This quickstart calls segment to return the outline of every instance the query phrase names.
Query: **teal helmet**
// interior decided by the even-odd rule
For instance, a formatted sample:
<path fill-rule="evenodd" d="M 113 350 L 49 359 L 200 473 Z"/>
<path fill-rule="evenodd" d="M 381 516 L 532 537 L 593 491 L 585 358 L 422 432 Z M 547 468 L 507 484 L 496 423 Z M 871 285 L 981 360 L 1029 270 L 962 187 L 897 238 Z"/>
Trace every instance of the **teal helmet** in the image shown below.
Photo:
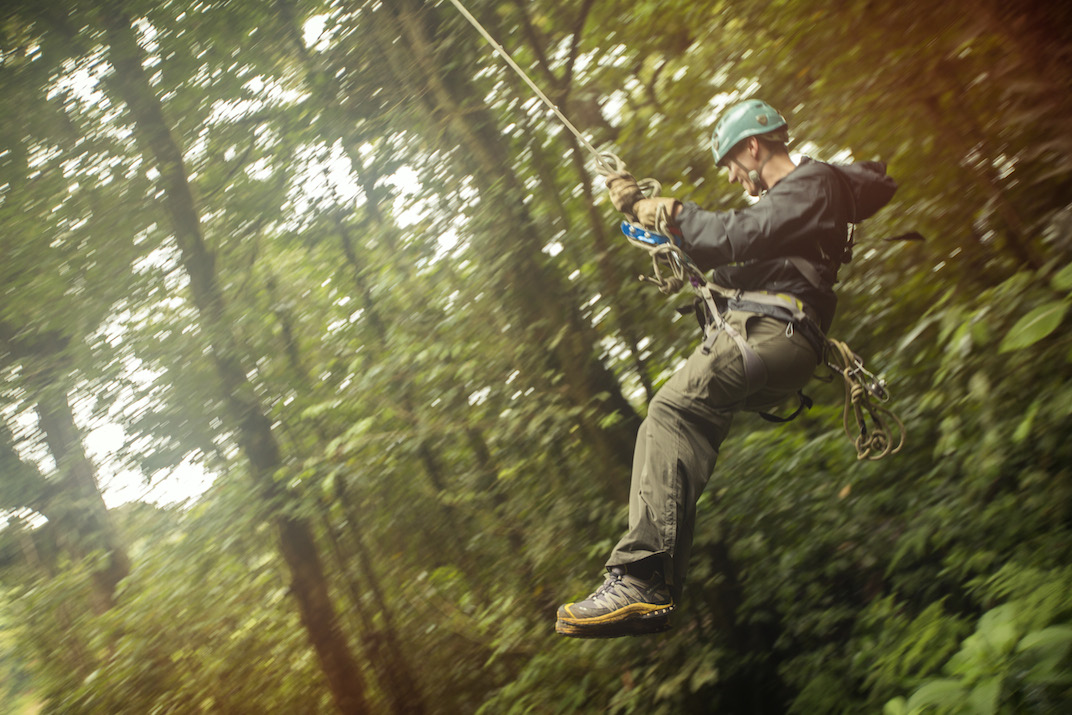
<path fill-rule="evenodd" d="M 765 102 L 757 99 L 749 99 L 732 106 L 723 113 L 716 124 L 712 136 L 712 149 L 716 165 L 721 166 L 724 160 L 739 142 L 749 137 L 762 135 L 780 130 L 778 139 L 785 142 L 788 138 L 788 123 L 775 109 Z"/>

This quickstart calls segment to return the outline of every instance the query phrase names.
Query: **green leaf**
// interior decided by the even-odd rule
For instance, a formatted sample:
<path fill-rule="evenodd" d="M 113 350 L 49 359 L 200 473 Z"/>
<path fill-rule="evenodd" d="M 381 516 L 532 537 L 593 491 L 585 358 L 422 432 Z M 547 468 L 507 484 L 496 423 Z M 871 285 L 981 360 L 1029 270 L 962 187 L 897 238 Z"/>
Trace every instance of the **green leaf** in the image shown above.
<path fill-rule="evenodd" d="M 1057 625 L 1026 634 L 1020 641 L 1016 649 L 1020 652 L 1038 648 L 1062 647 L 1066 648 L 1072 645 L 1072 626 L 1066 625 Z"/>
<path fill-rule="evenodd" d="M 989 645 L 999 653 L 1004 654 L 1011 652 L 1015 645 L 1018 638 L 1019 633 L 1016 627 L 1012 624 L 1005 623 L 996 625 L 989 629 L 983 632 Z"/>
<path fill-rule="evenodd" d="M 690 678 L 690 682 L 689 686 L 690 692 L 695 693 L 707 686 L 712 685 L 718 682 L 720 674 L 719 669 L 710 663 L 705 662 L 699 665 Z"/>
<path fill-rule="evenodd" d="M 1061 665 L 1072 643 L 1072 626 L 1058 625 L 1029 633 L 1022 638 L 1017 646 L 1017 652 L 1030 653 L 1027 658 L 1035 660 L 1033 666 L 1025 677 L 1025 682 L 1048 683 L 1060 678 L 1061 672 Z"/>
<path fill-rule="evenodd" d="M 909 710 L 907 704 L 907 700 L 903 697 L 897 697 L 887 702 L 883 709 L 883 715 L 909 715 Z"/>
<path fill-rule="evenodd" d="M 939 708 L 952 706 L 962 701 L 965 695 L 964 687 L 959 680 L 947 679 L 937 679 L 929 682 L 918 689 L 910 698 L 907 705 L 909 710 L 915 710 L 933 706 Z"/>
<path fill-rule="evenodd" d="M 1054 275 L 1051 281 L 1051 285 L 1054 289 L 1062 291 L 1072 291 L 1072 264 L 1070 264 Z"/>
<path fill-rule="evenodd" d="M 940 320 L 941 314 L 937 315 L 932 315 L 925 318 L 918 322 L 914 328 L 902 338 L 897 347 L 898 352 L 904 350 L 929 327 Z"/>
<path fill-rule="evenodd" d="M 982 681 L 976 685 L 969 694 L 968 701 L 972 712 L 981 715 L 992 715 L 996 713 L 1002 684 L 1000 677 L 992 677 Z"/>
<path fill-rule="evenodd" d="M 1022 349 L 1032 345 L 1043 339 L 1057 329 L 1061 322 L 1067 309 L 1068 301 L 1054 301 L 1038 307 L 1019 320 L 1008 332 L 1001 344 L 998 352 L 1007 352 Z"/>
<path fill-rule="evenodd" d="M 1039 400 L 1035 400 L 1028 409 L 1026 414 L 1014 432 L 1012 438 L 1014 443 L 1019 444 L 1023 443 L 1027 438 L 1031 436 L 1035 418 L 1038 413 L 1041 404 Z"/>

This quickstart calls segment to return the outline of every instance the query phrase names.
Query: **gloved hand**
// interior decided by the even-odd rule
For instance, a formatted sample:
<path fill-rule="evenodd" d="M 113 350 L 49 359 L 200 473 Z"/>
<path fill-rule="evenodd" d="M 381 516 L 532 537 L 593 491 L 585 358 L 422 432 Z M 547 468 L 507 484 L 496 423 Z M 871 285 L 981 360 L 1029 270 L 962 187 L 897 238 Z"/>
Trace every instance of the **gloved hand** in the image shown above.
<path fill-rule="evenodd" d="M 650 230 L 659 230 L 656 220 L 661 208 L 664 210 L 668 228 L 675 226 L 674 219 L 675 209 L 681 203 L 672 197 L 655 197 L 653 198 L 642 198 L 634 203 L 632 207 L 638 223 Z"/>
<path fill-rule="evenodd" d="M 634 218 L 633 206 L 636 202 L 645 198 L 636 180 L 630 173 L 624 173 L 613 174 L 607 177 L 606 183 L 612 204 L 620 212 Z"/>

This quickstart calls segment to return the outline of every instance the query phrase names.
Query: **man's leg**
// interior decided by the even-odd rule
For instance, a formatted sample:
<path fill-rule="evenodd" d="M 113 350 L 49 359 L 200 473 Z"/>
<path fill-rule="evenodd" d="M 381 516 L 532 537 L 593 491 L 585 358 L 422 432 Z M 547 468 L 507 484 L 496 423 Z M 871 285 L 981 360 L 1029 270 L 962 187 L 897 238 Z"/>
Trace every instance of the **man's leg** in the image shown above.
<path fill-rule="evenodd" d="M 708 355 L 698 348 L 683 368 L 664 385 L 649 405 L 648 414 L 639 431 L 635 449 L 630 491 L 629 528 L 617 544 L 607 562 L 608 567 L 621 566 L 655 557 L 667 582 L 678 592 L 684 579 L 693 535 L 696 502 L 706 485 L 715 466 L 720 445 L 727 435 L 737 407 L 746 396 L 743 365 L 735 345 L 718 340 Z"/>
<path fill-rule="evenodd" d="M 696 502 L 713 469 L 719 447 L 732 421 L 733 405 L 742 401 L 745 394 L 743 362 L 735 345 L 720 335 L 709 352 L 697 349 L 682 368 L 659 391 L 653 399 L 637 436 L 630 490 L 629 529 L 616 546 L 607 563 L 608 573 L 602 586 L 586 600 L 564 604 L 558 611 L 556 632 L 573 637 L 611 637 L 657 632 L 669 628 L 669 613 L 674 607 L 672 591 L 679 592 L 691 545 Z M 713 376 L 719 376 L 727 385 L 712 388 L 719 393 L 736 392 L 733 400 L 724 395 L 716 399 L 717 408 L 707 403 Z"/>
<path fill-rule="evenodd" d="M 639 432 L 635 450 L 631 486 L 629 528 L 607 560 L 609 574 L 603 586 L 586 600 L 560 607 L 557 629 L 565 635 L 619 635 L 664 629 L 665 616 L 673 607 L 669 585 L 679 594 L 686 575 L 693 536 L 696 503 L 709 478 L 736 410 L 766 407 L 803 386 L 816 364 L 815 352 L 799 334 L 786 335 L 784 322 L 742 314 L 730 314 L 727 321 L 746 337 L 767 368 L 762 375 L 746 374 L 738 346 L 728 334 L 719 334 L 709 352 L 697 349 L 682 368 L 660 389 Z M 618 625 L 628 628 L 616 633 Z"/>
<path fill-rule="evenodd" d="M 630 494 L 629 528 L 608 559 L 607 568 L 643 561 L 646 568 L 655 559 L 675 593 L 679 593 L 685 579 L 693 537 L 696 503 L 714 469 L 720 447 L 728 433 L 737 410 L 768 409 L 804 386 L 816 366 L 816 355 L 801 333 L 786 335 L 785 323 L 744 313 L 731 313 L 728 319 L 760 357 L 765 369 L 762 375 L 746 374 L 738 346 L 727 333 L 720 334 L 707 354 L 698 347 L 681 370 L 669 379 L 654 397 L 640 429 L 635 447 Z"/>

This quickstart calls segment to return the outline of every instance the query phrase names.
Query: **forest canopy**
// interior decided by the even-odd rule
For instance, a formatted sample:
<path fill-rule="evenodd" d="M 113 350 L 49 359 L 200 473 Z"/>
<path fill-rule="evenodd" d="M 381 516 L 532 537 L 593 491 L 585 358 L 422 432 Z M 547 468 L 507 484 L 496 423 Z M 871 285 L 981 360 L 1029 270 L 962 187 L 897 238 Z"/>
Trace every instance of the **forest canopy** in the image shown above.
<path fill-rule="evenodd" d="M 1072 706 L 1072 338 L 1072 9 L 1050 2 L 776 1 L 469 0 L 466 6 L 598 150 L 615 152 L 637 176 L 657 177 L 666 193 L 717 211 L 745 207 L 748 199 L 713 166 L 709 136 L 718 113 L 740 98 L 762 97 L 789 120 L 793 157 L 884 161 L 900 188 L 888 207 L 856 230 L 855 260 L 841 271 L 839 314 L 831 331 L 885 377 L 908 436 L 903 451 L 880 461 L 859 460 L 842 430 L 840 386 L 813 380 L 814 408 L 785 426 L 741 414 L 701 503 L 689 583 L 672 632 L 646 638 L 582 642 L 554 636 L 555 606 L 590 589 L 623 525 L 634 437 L 650 397 L 698 343 L 686 292 L 667 297 L 637 279 L 650 262 L 622 238 L 592 156 L 449 3 L 429 0 L 8 0 L 0 11 L 0 695 L 17 713 L 368 712 L 1052 713 Z M 167 496 L 195 476 L 205 482 L 176 502 Z"/>

